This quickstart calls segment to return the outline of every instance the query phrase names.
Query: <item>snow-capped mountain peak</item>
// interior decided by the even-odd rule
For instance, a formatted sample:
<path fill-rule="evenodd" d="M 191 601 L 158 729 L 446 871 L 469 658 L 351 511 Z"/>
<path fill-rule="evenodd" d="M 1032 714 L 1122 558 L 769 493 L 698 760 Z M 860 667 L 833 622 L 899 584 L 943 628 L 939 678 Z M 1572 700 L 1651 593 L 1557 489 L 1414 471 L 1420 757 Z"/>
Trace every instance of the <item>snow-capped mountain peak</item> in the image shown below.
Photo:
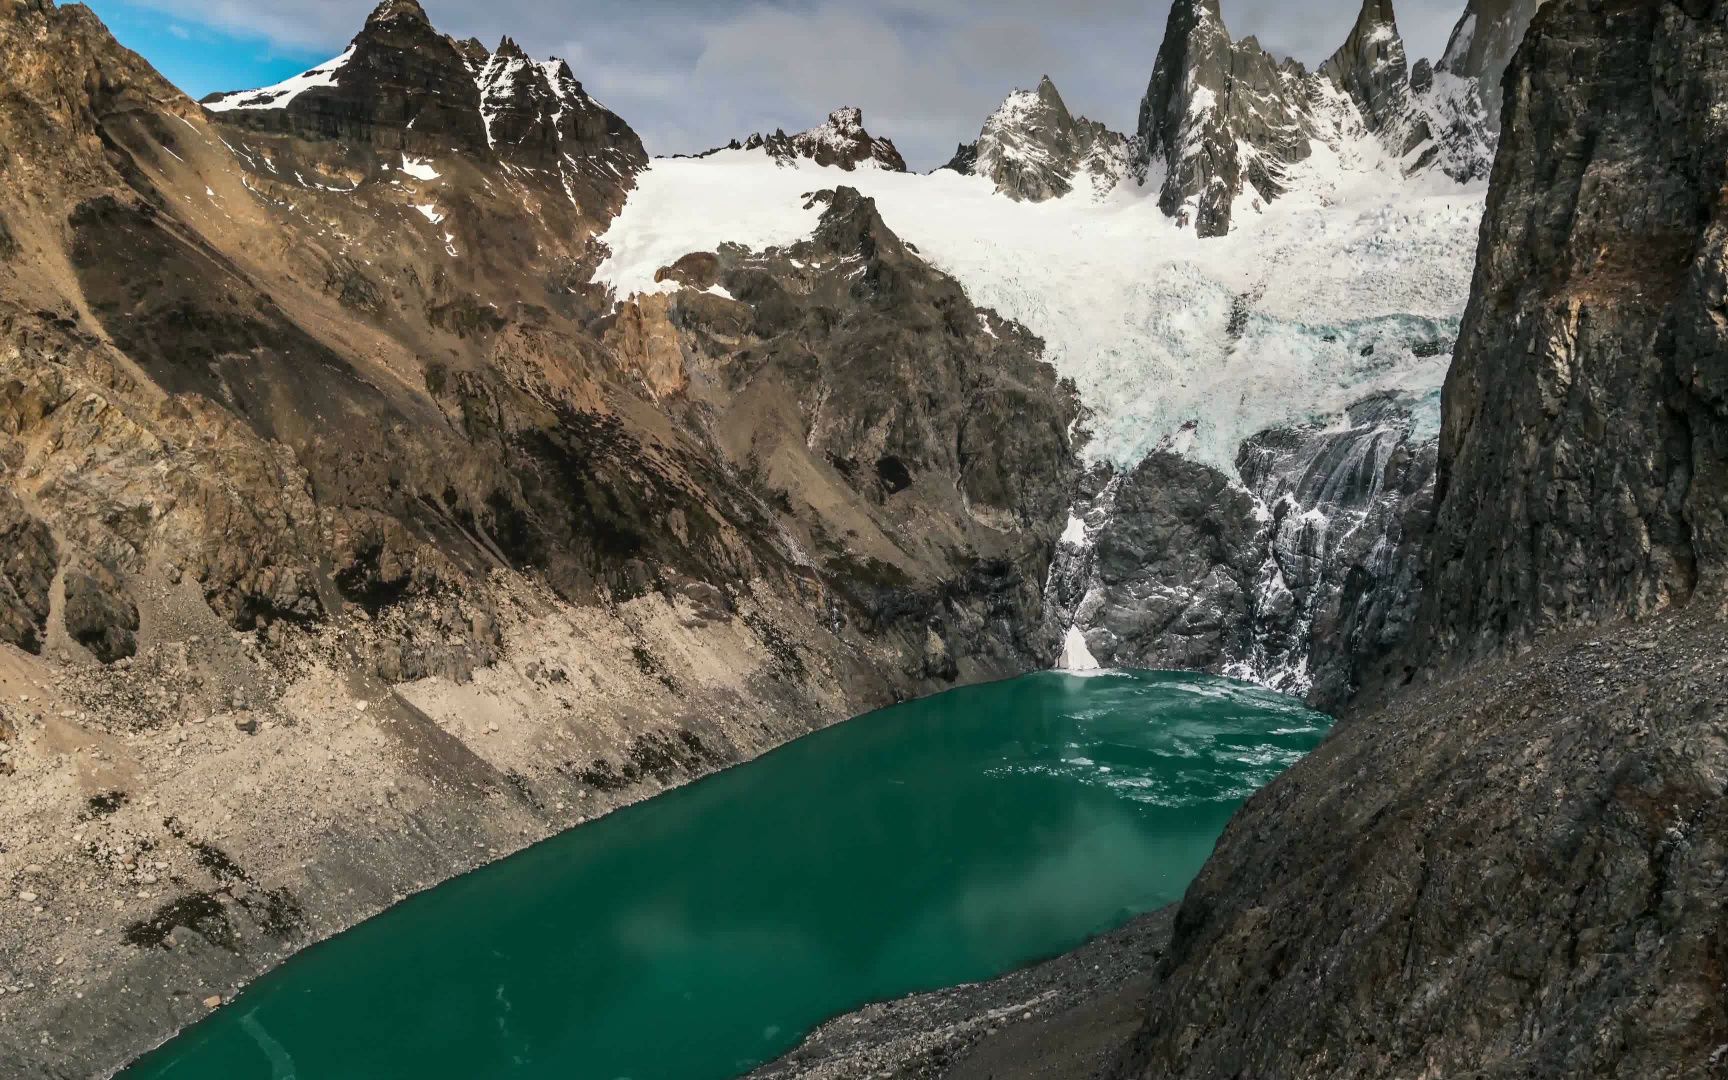
<path fill-rule="evenodd" d="M 1365 0 L 1347 40 L 1314 74 L 1292 61 L 1279 62 L 1251 37 L 1235 42 L 1225 27 L 1215 0 L 1176 0 L 1141 111 L 1137 162 L 1148 184 L 1156 184 L 1163 211 L 1205 236 L 1224 235 L 1244 213 L 1256 211 L 1285 194 L 1294 168 L 1323 148 L 1327 156 L 1352 167 L 1384 170 L 1401 176 L 1436 171 L 1460 183 L 1485 178 L 1493 144 L 1475 80 L 1440 71 L 1425 63 L 1409 68 L 1391 0 Z"/>
<path fill-rule="evenodd" d="M 477 40 L 456 41 L 434 29 L 415 0 L 388 0 L 375 9 L 346 52 L 332 61 L 272 87 L 211 96 L 203 105 L 229 122 L 266 132 L 337 136 L 351 140 L 362 157 L 369 145 L 386 161 L 440 159 L 455 154 L 511 168 L 530 168 L 547 175 L 573 204 L 586 202 L 578 193 L 586 181 L 609 190 L 625 180 L 647 160 L 639 140 L 625 122 L 587 94 L 567 64 L 558 59 L 536 60 L 507 35 L 491 53 Z"/>
<path fill-rule="evenodd" d="M 946 168 L 990 179 L 1001 193 L 1017 200 L 1037 201 L 1066 195 L 1078 185 L 1098 196 L 1112 190 L 1129 172 L 1128 137 L 1109 130 L 1103 124 L 1072 116 L 1052 81 L 1046 74 L 1033 90 L 1014 90 L 987 120 L 974 144 L 964 145 Z"/>

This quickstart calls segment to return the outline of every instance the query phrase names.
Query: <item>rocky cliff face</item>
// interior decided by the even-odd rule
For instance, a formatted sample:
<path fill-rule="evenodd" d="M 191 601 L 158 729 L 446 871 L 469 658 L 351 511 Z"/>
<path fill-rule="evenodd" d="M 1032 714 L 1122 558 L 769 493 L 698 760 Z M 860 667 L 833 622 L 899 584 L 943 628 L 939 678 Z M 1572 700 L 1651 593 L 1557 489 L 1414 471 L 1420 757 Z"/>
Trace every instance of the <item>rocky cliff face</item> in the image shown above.
<path fill-rule="evenodd" d="M 1070 522 L 1051 572 L 1045 611 L 1044 638 L 1054 643 L 1078 632 L 1091 659 L 1101 665 L 1219 671 L 1308 698 L 1320 707 L 1340 706 L 1403 639 L 1415 611 L 1434 473 L 1435 440 L 1417 427 L 1418 404 L 1398 395 L 1380 395 L 1354 405 L 1340 423 L 1267 430 L 1243 443 L 1232 475 L 1164 447 L 1119 476 L 1106 470 L 1090 479 L 1090 506 Z"/>
<path fill-rule="evenodd" d="M 1728 91 L 1728 12 L 1719 4 L 1549 2 L 1536 18 L 1513 66 L 1471 304 L 1446 390 L 1436 500 L 1418 628 L 1372 696 L 1386 705 L 1345 719 L 1321 749 L 1259 795 L 1235 819 L 1184 900 L 1147 1025 L 1117 1067 L 1120 1076 L 1720 1075 L 1728 1031 L 1721 989 L 1728 755 L 1723 738 L 1724 634 L 1719 605 L 1722 410 L 1713 390 L 1728 348 L 1720 333 L 1723 263 L 1721 104 Z"/>
<path fill-rule="evenodd" d="M 1450 35 L 1447 46 L 1435 69 L 1472 83 L 1482 101 L 1488 126 L 1496 132 L 1500 129 L 1502 109 L 1502 77 L 1543 0 L 1469 0 L 1464 13 Z"/>
<path fill-rule="evenodd" d="M 1710 30 L 1709 19 L 1679 21 L 1654 6 L 1635 18 L 1563 21 L 1595 34 L 1611 30 L 1635 35 L 1587 58 L 1551 29 L 1534 39 L 1510 83 L 1512 98 L 1460 350 L 1448 379 L 1443 429 L 1435 571 L 1424 613 L 1424 656 L 1433 661 L 1468 660 L 1555 628 L 1645 614 L 1720 586 L 1723 559 L 1717 372 L 1723 345 L 1713 312 L 1722 288 L 1717 203 L 1722 164 L 1705 148 L 1721 135 L 1707 103 L 1721 92 L 1709 34 L 1689 46 L 1676 36 L 1684 25 Z M 1687 102 L 1678 114 L 1663 102 Z"/>
<path fill-rule="evenodd" d="M 1017 200 L 1036 201 L 1065 196 L 1077 186 L 1095 195 L 1105 195 L 1128 175 L 1130 163 L 1129 139 L 1098 122 L 1072 116 L 1052 81 L 1046 75 L 1034 91 L 1014 91 L 985 123 L 976 142 L 962 145 L 945 168 L 965 174 L 982 176 L 993 182 L 999 192 Z"/>

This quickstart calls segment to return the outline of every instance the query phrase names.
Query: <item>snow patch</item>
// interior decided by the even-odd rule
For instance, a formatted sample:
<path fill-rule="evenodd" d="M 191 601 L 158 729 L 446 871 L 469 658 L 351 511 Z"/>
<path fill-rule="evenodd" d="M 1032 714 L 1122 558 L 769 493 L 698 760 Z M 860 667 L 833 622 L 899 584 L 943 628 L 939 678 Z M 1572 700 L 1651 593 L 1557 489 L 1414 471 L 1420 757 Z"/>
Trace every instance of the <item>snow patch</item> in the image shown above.
<path fill-rule="evenodd" d="M 429 159 L 422 159 L 413 157 L 404 153 L 401 158 L 401 171 L 418 180 L 427 181 L 439 179 L 441 174 L 435 168 Z"/>
<path fill-rule="evenodd" d="M 353 56 L 356 47 L 351 45 L 344 53 L 328 62 L 270 87 L 227 94 L 204 104 L 204 108 L 213 112 L 222 112 L 235 110 L 283 109 L 301 94 L 310 89 L 336 86 L 338 75 Z"/>

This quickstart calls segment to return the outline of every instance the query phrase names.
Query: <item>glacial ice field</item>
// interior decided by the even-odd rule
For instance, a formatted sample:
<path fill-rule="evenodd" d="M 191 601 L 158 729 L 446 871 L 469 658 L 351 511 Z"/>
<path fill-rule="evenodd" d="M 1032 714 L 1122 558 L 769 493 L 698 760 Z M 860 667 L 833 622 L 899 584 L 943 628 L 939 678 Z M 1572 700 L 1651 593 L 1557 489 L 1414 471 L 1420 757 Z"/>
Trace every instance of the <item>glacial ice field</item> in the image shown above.
<path fill-rule="evenodd" d="M 1439 392 L 1467 297 L 1484 190 L 1435 176 L 1404 179 L 1367 141 L 1339 149 L 1316 140 L 1313 156 L 1290 172 L 1287 195 L 1264 207 L 1250 192 L 1237 202 L 1236 227 L 1227 237 L 1200 239 L 1158 210 L 1155 186 L 1126 181 L 1102 197 L 1080 192 L 1037 204 L 999 196 L 987 180 L 945 171 L 927 175 L 822 167 L 805 160 L 780 164 L 761 151 L 727 150 L 702 158 L 659 159 L 640 175 L 624 209 L 602 239 L 611 252 L 596 275 L 621 297 L 680 286 L 654 282 L 654 271 L 689 253 L 732 241 L 758 249 L 791 244 L 812 231 L 822 207 L 804 208 L 810 192 L 849 184 L 874 199 L 887 225 L 964 286 L 974 302 L 1020 322 L 1047 341 L 1046 359 L 1075 382 L 1092 416 L 1088 456 L 1129 466 L 1162 442 L 1231 472 L 1239 442 L 1259 430 L 1289 422 L 1331 422 L 1347 405 L 1377 390 L 1400 389 L 1427 400 L 1426 421 L 1437 423 Z"/>

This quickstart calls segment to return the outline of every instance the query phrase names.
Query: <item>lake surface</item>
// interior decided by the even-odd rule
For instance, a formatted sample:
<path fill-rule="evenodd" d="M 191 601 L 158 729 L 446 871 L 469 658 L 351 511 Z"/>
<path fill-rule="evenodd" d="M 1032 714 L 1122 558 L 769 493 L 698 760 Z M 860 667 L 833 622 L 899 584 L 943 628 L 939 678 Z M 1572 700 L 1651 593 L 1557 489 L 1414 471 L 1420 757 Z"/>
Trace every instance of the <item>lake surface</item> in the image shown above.
<path fill-rule="evenodd" d="M 1320 741 L 1329 720 L 1289 699 L 1229 680 L 1167 673 L 1038 674 L 896 706 L 817 733 L 743 766 L 630 807 L 423 894 L 293 959 L 125 1074 L 131 1080 L 547 1077 L 562 1080 L 724 1080 L 786 1052 L 823 1019 L 873 1000 L 989 977 L 1077 945 L 1087 937 L 1179 899 L 1239 803 Z"/>

